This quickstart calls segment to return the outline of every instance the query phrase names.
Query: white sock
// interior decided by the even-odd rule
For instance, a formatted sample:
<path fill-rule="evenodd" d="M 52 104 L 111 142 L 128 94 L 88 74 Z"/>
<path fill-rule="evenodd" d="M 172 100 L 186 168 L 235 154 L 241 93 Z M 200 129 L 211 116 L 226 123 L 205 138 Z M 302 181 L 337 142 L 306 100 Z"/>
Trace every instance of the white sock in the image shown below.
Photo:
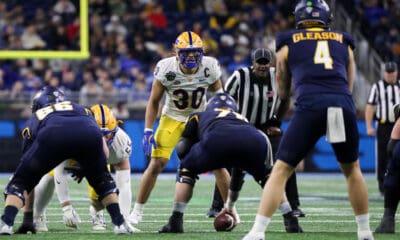
<path fill-rule="evenodd" d="M 184 213 L 187 205 L 187 203 L 181 202 L 174 202 L 173 205 L 173 211 L 178 211 L 176 212 Z"/>
<path fill-rule="evenodd" d="M 67 171 L 64 170 L 64 168 L 67 164 L 69 160 L 66 160 L 57 166 L 54 170 L 54 174 L 55 188 L 60 204 L 62 204 L 65 202 L 70 201 L 69 188 L 68 179 L 68 175 Z"/>
<path fill-rule="evenodd" d="M 45 174 L 41 179 L 37 186 L 35 187 L 34 192 L 35 196 L 33 213 L 34 215 L 34 219 L 38 219 L 37 218 L 45 213 L 45 210 L 53 195 L 54 191 L 54 182 L 53 178 L 54 177 L 49 174 Z"/>
<path fill-rule="evenodd" d="M 292 209 L 288 201 L 281 203 L 279 207 L 280 212 L 281 210 L 282 215 L 286 214 L 292 211 Z"/>
<path fill-rule="evenodd" d="M 370 226 L 369 217 L 369 213 L 355 216 L 356 222 L 358 226 L 358 231 L 370 231 Z"/>
<path fill-rule="evenodd" d="M 117 170 L 115 175 L 116 181 L 116 185 L 119 190 L 119 203 L 121 212 L 123 216 L 127 219 L 128 219 L 130 211 L 132 200 L 131 201 L 132 196 L 131 189 L 131 178 L 130 169 L 125 169 L 127 170 Z"/>
<path fill-rule="evenodd" d="M 271 221 L 271 218 L 257 214 L 252 229 L 251 229 L 249 234 L 254 233 L 262 232 L 263 233 L 265 232 L 268 226 Z"/>
<path fill-rule="evenodd" d="M 133 211 L 136 212 L 142 213 L 144 208 L 145 204 L 142 204 L 135 202 Z"/>

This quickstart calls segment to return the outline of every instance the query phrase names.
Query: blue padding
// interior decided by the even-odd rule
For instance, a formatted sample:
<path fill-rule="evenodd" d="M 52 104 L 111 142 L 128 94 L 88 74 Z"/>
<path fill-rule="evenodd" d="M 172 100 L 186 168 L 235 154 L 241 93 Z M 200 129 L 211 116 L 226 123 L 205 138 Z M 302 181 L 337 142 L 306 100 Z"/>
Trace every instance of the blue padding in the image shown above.
<path fill-rule="evenodd" d="M 0 138 L 11 138 L 15 137 L 15 127 L 14 122 L 10 121 L 0 121 Z"/>
<path fill-rule="evenodd" d="M 142 172 L 146 169 L 147 161 L 143 152 L 142 147 L 142 142 L 144 126 L 144 121 L 140 120 L 128 120 L 124 122 L 124 128 L 127 133 L 130 137 L 132 141 L 133 151 L 132 149 L 132 154 L 130 158 L 131 170 L 136 171 Z M 179 160 L 175 151 L 174 151 L 172 155 L 170 160 L 164 169 L 164 171 L 175 172 L 179 163 Z M 158 120 L 155 124 L 154 132 L 157 130 L 158 124 Z"/>

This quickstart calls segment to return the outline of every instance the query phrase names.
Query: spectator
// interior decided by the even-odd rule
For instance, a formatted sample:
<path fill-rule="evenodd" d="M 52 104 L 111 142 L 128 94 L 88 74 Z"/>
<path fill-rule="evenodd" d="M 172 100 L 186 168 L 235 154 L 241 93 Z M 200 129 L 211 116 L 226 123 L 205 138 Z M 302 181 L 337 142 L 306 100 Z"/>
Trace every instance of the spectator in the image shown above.
<path fill-rule="evenodd" d="M 120 17 L 117 15 L 112 15 L 110 19 L 110 22 L 105 26 L 105 30 L 107 33 L 108 34 L 116 33 L 122 35 L 122 36 L 126 36 L 127 34 L 127 30 L 125 26 L 120 22 Z"/>
<path fill-rule="evenodd" d="M 31 50 L 34 49 L 40 49 L 45 47 L 47 45 L 46 44 L 42 38 L 37 34 L 37 31 L 35 25 L 32 24 L 27 26 L 22 35 L 21 38 L 22 47 L 25 49 Z"/>

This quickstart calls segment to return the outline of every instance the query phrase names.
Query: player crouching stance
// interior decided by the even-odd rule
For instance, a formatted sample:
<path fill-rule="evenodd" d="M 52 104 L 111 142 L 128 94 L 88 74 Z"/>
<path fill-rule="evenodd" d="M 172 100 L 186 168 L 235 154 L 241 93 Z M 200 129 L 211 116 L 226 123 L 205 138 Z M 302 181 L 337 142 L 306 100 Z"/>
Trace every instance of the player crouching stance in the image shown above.
<path fill-rule="evenodd" d="M 391 138 L 387 147 L 390 158 L 384 180 L 384 214 L 379 225 L 375 231 L 375 233 L 384 233 L 391 234 L 395 233 L 395 216 L 400 200 L 400 122 L 399 118 L 400 114 L 400 106 L 399 104 L 394 107 L 394 113 L 396 121 L 391 133 Z"/>
<path fill-rule="evenodd" d="M 119 203 L 121 210 L 121 212 L 125 219 L 129 218 L 131 203 L 131 188 L 130 165 L 129 159 L 132 151 L 132 145 L 131 140 L 124 130 L 120 129 L 118 126 L 118 122 L 109 107 L 103 104 L 97 104 L 91 107 L 91 111 L 92 111 L 96 121 L 102 132 L 107 144 L 109 151 L 109 157 L 107 160 L 108 164 L 112 165 L 115 170 L 115 177 L 116 185 L 119 190 Z M 89 186 L 89 195 L 91 200 L 90 213 L 94 230 L 105 230 L 106 226 L 103 209 L 104 208 L 99 201 L 98 196 L 94 190 L 93 187 Z M 140 230 L 134 228 L 135 232 Z"/>
<path fill-rule="evenodd" d="M 23 155 L 17 169 L 5 189 L 5 208 L 0 220 L 0 234 L 7 235 L 13 234 L 13 227 L 16 215 L 25 203 L 25 196 L 30 193 L 44 175 L 66 159 L 74 159 L 82 166 L 83 174 L 99 195 L 99 201 L 105 206 L 111 217 L 115 234 L 125 234 L 133 232 L 132 226 L 123 219 L 118 203 L 118 190 L 113 179 L 107 169 L 106 155 L 108 155 L 107 147 L 101 132 L 89 110 L 70 101 L 64 101 L 64 93 L 56 88 L 47 86 L 35 96 L 32 106 L 33 115 L 29 119 L 23 132 Z"/>
<path fill-rule="evenodd" d="M 269 141 L 267 137 L 253 126 L 248 123 L 246 118 L 236 112 L 237 108 L 236 102 L 232 97 L 225 93 L 219 93 L 213 97 L 204 112 L 191 114 L 176 148 L 178 155 L 181 160 L 177 175 L 176 182 L 175 197 L 173 207 L 173 211 L 168 223 L 159 230 L 159 233 L 183 233 L 183 215 L 187 204 L 191 199 L 193 190 L 198 174 L 206 172 L 211 170 L 225 168 L 234 168 L 242 169 L 251 174 L 258 183 L 263 186 L 266 182 L 272 160 L 271 150 Z M 242 185 L 242 171 L 234 171 L 232 175 L 234 179 L 239 174 L 239 181 L 231 181 L 230 197 L 227 199 L 226 208 L 222 211 L 229 211 L 233 212 L 236 218 L 236 224 L 239 221 L 235 212 L 235 203 Z M 292 232 L 301 232 L 297 219 L 292 214 L 288 214 L 284 221 L 291 225 L 286 229 L 290 228 Z M 292 209 L 286 199 L 286 203 L 282 209 L 286 213 L 291 213 Z"/>

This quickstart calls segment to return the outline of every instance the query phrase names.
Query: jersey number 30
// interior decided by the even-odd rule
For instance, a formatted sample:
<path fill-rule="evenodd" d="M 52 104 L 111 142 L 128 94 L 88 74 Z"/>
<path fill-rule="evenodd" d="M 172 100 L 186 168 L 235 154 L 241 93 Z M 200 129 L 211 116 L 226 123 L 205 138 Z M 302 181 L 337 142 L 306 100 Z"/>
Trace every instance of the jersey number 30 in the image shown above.
<path fill-rule="evenodd" d="M 329 48 L 328 43 L 328 41 L 318 41 L 316 47 L 316 49 L 314 55 L 314 63 L 317 64 L 324 64 L 324 68 L 327 69 L 333 69 L 333 60 L 331 57 Z"/>

